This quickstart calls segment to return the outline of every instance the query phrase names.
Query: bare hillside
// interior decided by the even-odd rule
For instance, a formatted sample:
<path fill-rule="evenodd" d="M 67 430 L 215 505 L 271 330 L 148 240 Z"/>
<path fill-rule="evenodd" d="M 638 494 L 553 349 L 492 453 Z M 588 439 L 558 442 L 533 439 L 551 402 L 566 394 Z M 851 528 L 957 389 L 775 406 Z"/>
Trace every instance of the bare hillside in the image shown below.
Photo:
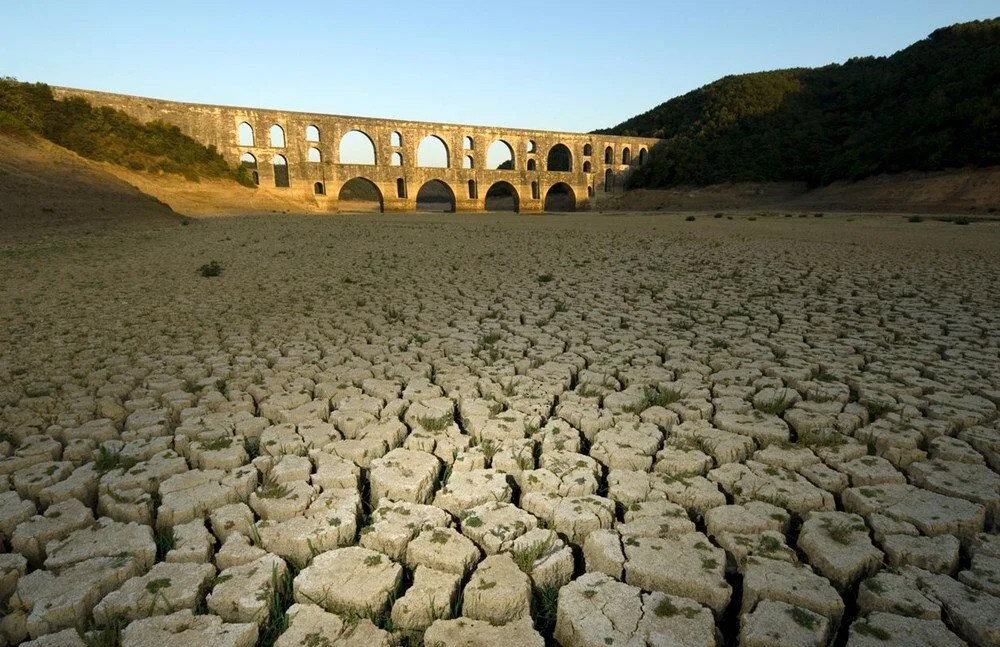
<path fill-rule="evenodd" d="M 182 217 L 168 206 L 145 194 L 107 171 L 102 164 L 95 163 L 42 139 L 15 139 L 0 135 L 0 245 L 42 240 L 54 233 L 86 235 L 133 229 L 154 228 L 177 225 Z"/>
<path fill-rule="evenodd" d="M 810 191 L 803 182 L 729 183 L 695 187 L 687 186 L 661 190 L 638 189 L 602 202 L 603 210 L 729 210 L 777 209 L 854 212 L 858 211 L 984 215 L 1000 212 L 1000 167 L 933 172 L 912 172 L 874 177 L 855 182 L 841 181 Z"/>

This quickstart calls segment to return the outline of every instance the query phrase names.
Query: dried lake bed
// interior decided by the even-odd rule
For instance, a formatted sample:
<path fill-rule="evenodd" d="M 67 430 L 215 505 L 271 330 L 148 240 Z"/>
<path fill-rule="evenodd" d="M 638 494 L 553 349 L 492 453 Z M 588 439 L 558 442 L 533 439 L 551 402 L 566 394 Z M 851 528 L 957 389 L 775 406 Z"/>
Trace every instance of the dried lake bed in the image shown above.
<path fill-rule="evenodd" d="M 1000 293 L 1000 225 L 860 215 L 773 215 L 584 214 L 557 216 L 419 214 L 320 217 L 279 215 L 220 218 L 110 235 L 58 236 L 0 248 L 0 604 L 0 643 L 163 645 L 537 645 L 826 645 L 1000 645 Z M 222 273 L 201 276 L 212 260 Z"/>

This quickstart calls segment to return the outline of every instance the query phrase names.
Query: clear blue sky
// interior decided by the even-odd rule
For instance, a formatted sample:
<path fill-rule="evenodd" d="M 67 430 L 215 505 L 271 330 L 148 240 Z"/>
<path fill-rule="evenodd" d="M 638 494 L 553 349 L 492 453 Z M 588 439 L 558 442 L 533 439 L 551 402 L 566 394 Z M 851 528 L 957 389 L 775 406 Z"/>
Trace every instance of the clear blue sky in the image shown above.
<path fill-rule="evenodd" d="M 609 126 L 727 74 L 838 62 L 854 56 L 891 54 L 943 25 L 1000 15 L 998 0 L 750 0 L 716 1 L 548 0 L 491 2 L 438 0 L 274 1 L 214 2 L 210 0 L 0 0 L 0 74 L 25 80 L 188 101 L 383 117 L 575 131 Z"/>

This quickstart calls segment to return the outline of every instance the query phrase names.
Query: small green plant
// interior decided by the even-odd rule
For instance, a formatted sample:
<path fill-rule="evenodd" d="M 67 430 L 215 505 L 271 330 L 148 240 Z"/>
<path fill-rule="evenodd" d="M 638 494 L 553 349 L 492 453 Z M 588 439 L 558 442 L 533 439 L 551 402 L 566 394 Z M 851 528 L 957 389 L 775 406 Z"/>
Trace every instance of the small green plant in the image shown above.
<path fill-rule="evenodd" d="M 554 630 L 555 626 L 559 592 L 559 588 L 543 586 L 534 589 L 532 599 L 532 613 L 534 620 L 535 629 L 544 635 L 550 636 Z"/>
<path fill-rule="evenodd" d="M 93 622 L 82 635 L 83 643 L 86 647 L 118 647 L 121 643 L 121 632 L 129 622 L 124 618 L 117 616 L 97 627 Z"/>
<path fill-rule="evenodd" d="M 514 561 L 522 572 L 529 575 L 535 562 L 548 550 L 551 545 L 551 538 L 534 542 L 527 546 L 519 550 L 515 550 L 512 555 Z"/>
<path fill-rule="evenodd" d="M 233 437 L 218 437 L 200 443 L 201 449 L 205 451 L 217 451 L 227 449 L 233 444 Z"/>
<path fill-rule="evenodd" d="M 482 440 L 479 446 L 480 450 L 483 454 L 487 463 L 491 462 L 496 453 L 499 451 L 499 447 L 494 439 L 490 438 Z"/>
<path fill-rule="evenodd" d="M 479 346 L 491 346 L 499 341 L 503 340 L 503 334 L 499 331 L 492 331 L 480 337 L 479 342 Z"/>
<path fill-rule="evenodd" d="M 286 631 L 288 627 L 287 609 L 291 606 L 293 599 L 293 581 L 294 573 L 279 574 L 276 568 L 272 567 L 270 587 L 268 594 L 267 616 L 259 634 L 258 645 L 269 647 L 273 645 L 280 635 Z"/>
<path fill-rule="evenodd" d="M 875 626 L 864 620 L 858 620 L 851 626 L 858 634 L 871 637 L 881 641 L 886 641 L 892 638 L 892 634 L 882 628 Z"/>
<path fill-rule="evenodd" d="M 885 587 L 880 580 L 873 577 L 868 579 L 864 581 L 863 586 L 868 589 L 874 593 L 879 595 L 885 592 Z"/>
<path fill-rule="evenodd" d="M 466 518 L 462 521 L 463 526 L 467 526 L 473 528 L 477 528 L 482 526 L 483 524 L 482 520 L 476 515 L 472 515 Z"/>
<path fill-rule="evenodd" d="M 696 219 L 694 215 L 690 215 L 685 218 L 685 221 L 692 222 L 690 221 L 695 221 Z"/>
<path fill-rule="evenodd" d="M 873 420 L 877 419 L 894 410 L 893 405 L 883 402 L 867 401 L 862 403 L 868 412 L 870 419 Z"/>
<path fill-rule="evenodd" d="M 147 582 L 145 588 L 151 595 L 155 595 L 161 591 L 170 587 L 172 581 L 168 578 L 159 578 Z"/>
<path fill-rule="evenodd" d="M 817 619 L 813 614 L 806 610 L 796 606 L 793 606 L 789 612 L 792 618 L 798 625 L 811 630 L 815 628 L 817 624 Z"/>
<path fill-rule="evenodd" d="M 823 527 L 832 540 L 843 545 L 851 545 L 851 536 L 856 529 L 852 523 L 848 521 L 833 522 L 826 520 L 823 525 Z"/>
<path fill-rule="evenodd" d="M 552 281 L 555 277 L 550 273 L 544 273 L 537 276 L 536 279 L 538 283 L 547 283 Z"/>
<path fill-rule="evenodd" d="M 655 406 L 666 407 L 680 400 L 683 397 L 680 391 L 672 389 L 647 386 L 644 390 L 644 397 L 642 401 L 633 405 L 624 407 L 623 410 L 627 413 L 634 413 L 638 414 L 647 409 Z"/>
<path fill-rule="evenodd" d="M 222 266 L 217 261 L 213 260 L 208 263 L 201 266 L 198 270 L 199 274 L 203 277 L 212 277 L 219 276 L 222 272 Z"/>
<path fill-rule="evenodd" d="M 158 530 L 154 535 L 154 541 L 156 546 L 157 560 L 163 560 L 168 552 L 174 548 L 175 542 L 174 532 L 172 527 L 167 527 L 162 530 Z"/>
<path fill-rule="evenodd" d="M 99 449 L 95 461 L 95 470 L 101 473 L 104 473 L 121 467 L 125 467 L 119 452 L 114 452 L 102 445 Z"/>
<path fill-rule="evenodd" d="M 364 565 L 372 567 L 377 566 L 381 564 L 382 560 L 381 555 L 372 555 L 364 558 Z"/>
<path fill-rule="evenodd" d="M 260 441 L 259 437 L 252 438 L 250 437 L 244 437 L 244 449 L 251 460 L 259 456 L 260 450 Z"/>
<path fill-rule="evenodd" d="M 422 417 L 417 419 L 418 424 L 426 430 L 429 431 L 441 431 L 447 429 L 450 425 L 454 423 L 454 413 L 450 411 L 436 418 L 430 417 Z"/>
<path fill-rule="evenodd" d="M 762 553 L 773 553 L 781 549 L 782 545 L 778 539 L 772 536 L 767 535 L 761 537 L 759 544 L 761 554 Z"/>
<path fill-rule="evenodd" d="M 282 483 L 278 483 L 273 475 L 269 471 L 263 475 L 263 481 L 257 492 L 258 497 L 266 499 L 275 499 L 282 498 L 287 495 L 289 491 L 287 485 Z"/>
<path fill-rule="evenodd" d="M 786 397 L 785 393 L 783 391 L 781 395 L 768 401 L 755 404 L 755 408 L 760 412 L 773 415 L 779 415 L 785 411 L 791 404 Z"/>
<path fill-rule="evenodd" d="M 660 617 L 673 617 L 679 614 L 684 616 L 689 619 L 695 617 L 699 612 L 697 608 L 687 607 L 682 609 L 673 604 L 669 598 L 665 597 L 657 605 L 654 609 L 654 614 Z"/>
<path fill-rule="evenodd" d="M 722 212 L 718 212 L 714 214 L 713 213 L 713 218 L 720 219 L 724 216 L 724 213 Z"/>

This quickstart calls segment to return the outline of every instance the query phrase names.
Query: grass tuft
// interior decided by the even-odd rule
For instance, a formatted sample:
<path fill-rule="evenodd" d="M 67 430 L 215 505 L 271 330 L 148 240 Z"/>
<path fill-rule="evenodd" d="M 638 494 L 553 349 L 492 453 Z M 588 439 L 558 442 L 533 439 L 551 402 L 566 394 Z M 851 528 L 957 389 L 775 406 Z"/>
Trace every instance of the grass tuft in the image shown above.
<path fill-rule="evenodd" d="M 217 261 L 213 260 L 208 263 L 201 266 L 198 270 L 199 274 L 203 277 L 214 277 L 219 276 L 222 272 L 222 266 Z"/>

